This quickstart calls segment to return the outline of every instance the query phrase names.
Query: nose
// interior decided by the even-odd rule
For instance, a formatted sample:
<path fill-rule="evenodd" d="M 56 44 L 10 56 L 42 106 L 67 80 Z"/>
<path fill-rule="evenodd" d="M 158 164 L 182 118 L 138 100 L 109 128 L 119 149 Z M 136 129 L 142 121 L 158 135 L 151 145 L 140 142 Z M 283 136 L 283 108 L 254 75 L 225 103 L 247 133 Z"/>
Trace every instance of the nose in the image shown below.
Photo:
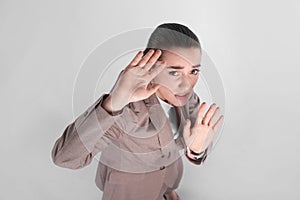
<path fill-rule="evenodd" d="M 178 86 L 181 91 L 189 91 L 189 90 L 192 86 L 192 85 L 189 80 L 189 79 L 183 76 L 180 78 L 180 80 Z"/>

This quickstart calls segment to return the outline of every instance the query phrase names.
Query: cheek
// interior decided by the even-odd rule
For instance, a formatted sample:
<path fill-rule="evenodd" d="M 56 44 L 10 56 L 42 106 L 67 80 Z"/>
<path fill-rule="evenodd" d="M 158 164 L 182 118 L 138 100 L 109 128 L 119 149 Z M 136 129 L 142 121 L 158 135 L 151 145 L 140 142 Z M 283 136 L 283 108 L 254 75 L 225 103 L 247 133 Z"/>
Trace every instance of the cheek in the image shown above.
<path fill-rule="evenodd" d="M 158 75 L 153 79 L 154 81 L 152 82 L 157 83 L 167 88 L 172 88 L 173 85 L 174 87 L 174 80 L 172 79 L 173 78 L 164 73 L 162 73 Z"/>
<path fill-rule="evenodd" d="M 165 79 L 161 81 L 160 84 L 161 85 L 169 91 L 171 92 L 175 91 L 177 86 L 176 82 L 173 81 L 169 79 Z"/>
<path fill-rule="evenodd" d="M 199 76 L 191 75 L 190 76 L 188 80 L 192 88 L 193 87 L 194 87 L 198 81 Z"/>
<path fill-rule="evenodd" d="M 193 88 L 195 86 L 198 80 L 198 76 L 194 78 L 193 78 L 191 82 Z"/>

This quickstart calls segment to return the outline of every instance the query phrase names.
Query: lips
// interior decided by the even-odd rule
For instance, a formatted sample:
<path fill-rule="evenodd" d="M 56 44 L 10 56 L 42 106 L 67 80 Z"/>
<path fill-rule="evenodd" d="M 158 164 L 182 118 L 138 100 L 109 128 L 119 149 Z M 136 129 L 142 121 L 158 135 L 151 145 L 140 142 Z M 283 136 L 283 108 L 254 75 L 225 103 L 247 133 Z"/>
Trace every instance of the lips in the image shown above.
<path fill-rule="evenodd" d="M 180 94 L 174 96 L 184 97 L 190 93 L 185 93 L 187 94 L 181 94 L 183 95 Z"/>
<path fill-rule="evenodd" d="M 181 94 L 175 95 L 176 98 L 180 100 L 187 100 L 188 97 L 190 93 L 184 93 L 186 94 Z"/>
<path fill-rule="evenodd" d="M 177 94 L 174 96 L 184 97 L 190 94 L 190 92 L 188 92 L 186 93 L 181 94 Z"/>

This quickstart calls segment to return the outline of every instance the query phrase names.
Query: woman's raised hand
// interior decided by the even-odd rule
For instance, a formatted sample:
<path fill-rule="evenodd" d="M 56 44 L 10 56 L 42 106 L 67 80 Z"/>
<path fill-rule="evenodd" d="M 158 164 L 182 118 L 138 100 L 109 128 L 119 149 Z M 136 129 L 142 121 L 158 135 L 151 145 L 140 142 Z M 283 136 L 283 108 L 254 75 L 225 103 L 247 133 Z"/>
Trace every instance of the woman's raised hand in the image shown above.
<path fill-rule="evenodd" d="M 193 127 L 194 128 L 190 128 L 191 123 L 192 122 L 188 119 L 184 127 L 183 134 L 186 145 L 193 151 L 197 153 L 199 153 L 203 151 L 210 145 L 217 130 L 224 118 L 223 114 L 217 119 L 220 109 L 218 106 L 215 110 L 216 105 L 215 103 L 211 105 L 207 112 L 204 114 L 206 104 L 204 101 L 200 106 L 197 118 Z"/>
<path fill-rule="evenodd" d="M 161 85 L 150 83 L 152 79 L 156 77 L 164 68 L 166 63 L 163 61 L 157 61 L 161 54 L 161 50 L 156 50 L 150 49 L 147 54 L 143 56 L 143 52 L 139 51 L 133 59 L 120 75 L 120 76 L 115 86 L 111 92 L 110 95 L 113 110 L 119 110 L 129 103 L 145 99 L 154 94 Z M 155 67 L 151 66 L 155 65 Z"/>

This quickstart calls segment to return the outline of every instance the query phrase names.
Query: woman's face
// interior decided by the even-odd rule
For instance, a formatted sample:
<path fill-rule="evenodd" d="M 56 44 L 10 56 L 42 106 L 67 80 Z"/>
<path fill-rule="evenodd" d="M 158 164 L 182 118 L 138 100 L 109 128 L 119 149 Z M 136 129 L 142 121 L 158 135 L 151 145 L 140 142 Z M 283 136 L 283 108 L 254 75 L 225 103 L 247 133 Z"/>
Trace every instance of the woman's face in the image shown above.
<path fill-rule="evenodd" d="M 166 61 L 166 66 L 161 73 L 156 76 L 151 82 L 159 84 L 162 86 L 156 91 L 156 95 L 161 99 L 172 105 L 177 106 L 182 106 L 186 104 L 189 96 L 194 87 L 197 82 L 199 75 L 199 71 L 201 59 L 200 50 L 199 48 L 190 48 L 174 48 L 163 52 L 159 60 Z"/>

